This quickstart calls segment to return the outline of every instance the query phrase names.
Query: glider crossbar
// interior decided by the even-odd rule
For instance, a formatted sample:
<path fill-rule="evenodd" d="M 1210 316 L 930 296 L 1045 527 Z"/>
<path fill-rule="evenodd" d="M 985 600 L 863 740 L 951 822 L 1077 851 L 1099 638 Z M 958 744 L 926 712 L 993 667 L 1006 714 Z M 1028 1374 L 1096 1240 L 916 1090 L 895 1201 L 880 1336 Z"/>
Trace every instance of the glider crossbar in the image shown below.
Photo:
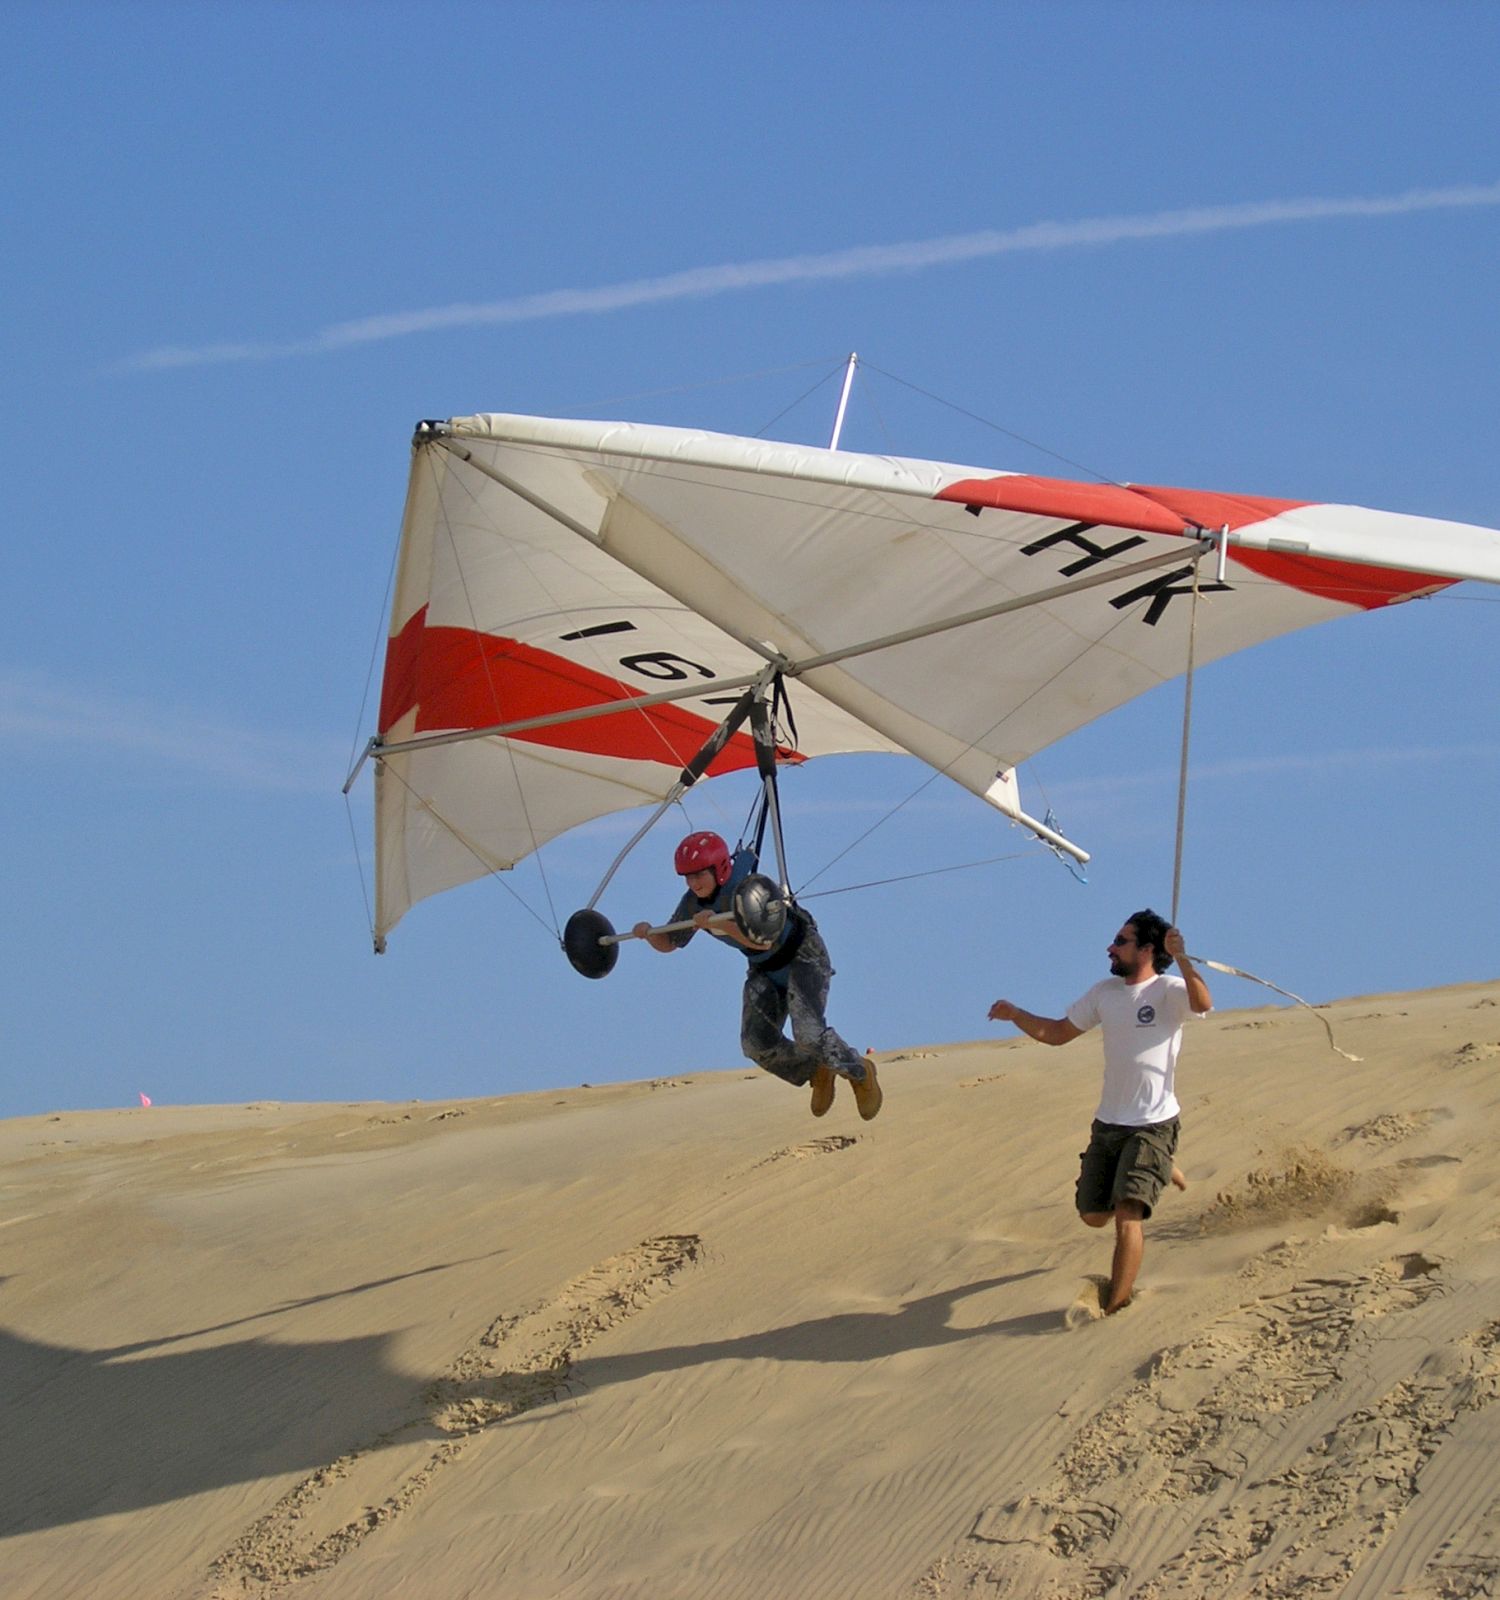
<path fill-rule="evenodd" d="M 371 740 L 366 754 L 382 757 L 482 738 L 504 737 L 525 731 L 649 708 L 675 701 L 748 688 L 763 676 L 765 668 L 757 672 L 667 691 L 477 728 L 415 736 L 409 739 L 385 742 L 377 738 Z"/>

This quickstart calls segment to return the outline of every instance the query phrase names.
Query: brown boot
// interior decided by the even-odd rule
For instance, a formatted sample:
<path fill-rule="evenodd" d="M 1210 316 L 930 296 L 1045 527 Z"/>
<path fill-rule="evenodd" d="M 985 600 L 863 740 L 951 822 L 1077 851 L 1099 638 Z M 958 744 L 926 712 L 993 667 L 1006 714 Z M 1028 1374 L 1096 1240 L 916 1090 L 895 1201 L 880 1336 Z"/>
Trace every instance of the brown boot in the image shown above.
<path fill-rule="evenodd" d="M 834 1102 L 838 1074 L 827 1064 L 820 1062 L 813 1072 L 811 1079 L 811 1091 L 810 1110 L 815 1117 L 822 1117 L 829 1111 Z"/>
<path fill-rule="evenodd" d="M 879 1112 L 883 1102 L 883 1093 L 878 1082 L 875 1059 L 867 1052 L 863 1059 L 865 1074 L 861 1080 L 850 1080 L 860 1117 L 865 1120 L 872 1120 Z"/>

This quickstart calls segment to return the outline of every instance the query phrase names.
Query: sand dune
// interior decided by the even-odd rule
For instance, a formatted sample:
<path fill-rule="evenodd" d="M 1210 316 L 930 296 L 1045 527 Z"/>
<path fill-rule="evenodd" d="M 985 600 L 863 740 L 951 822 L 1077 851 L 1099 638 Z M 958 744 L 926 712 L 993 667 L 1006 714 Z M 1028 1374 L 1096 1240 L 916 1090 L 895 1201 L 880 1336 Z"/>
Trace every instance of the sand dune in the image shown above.
<path fill-rule="evenodd" d="M 1070 1189 L 1099 1078 L 1095 1040 L 1053 1051 L 1015 1038 L 884 1055 L 885 1112 L 865 1125 L 846 1094 L 817 1122 L 800 1094 L 746 1068 L 460 1104 L 164 1108 L 32 1118 L 0 1124 L 0 1574 L 5 1600 L 226 1600 L 230 1597 L 604 1600 L 1141 1596 L 1156 1600 L 1324 1595 L 1456 1600 L 1500 1585 L 1500 983 L 1345 1001 L 1327 1009 L 1349 1063 L 1301 1010 L 1227 1011 L 1191 1028 L 1180 1075 L 1188 1191 L 1162 1200 L 1135 1303 L 1104 1322 L 1068 1313 L 1108 1261 L 1109 1239 L 1077 1224 Z"/>

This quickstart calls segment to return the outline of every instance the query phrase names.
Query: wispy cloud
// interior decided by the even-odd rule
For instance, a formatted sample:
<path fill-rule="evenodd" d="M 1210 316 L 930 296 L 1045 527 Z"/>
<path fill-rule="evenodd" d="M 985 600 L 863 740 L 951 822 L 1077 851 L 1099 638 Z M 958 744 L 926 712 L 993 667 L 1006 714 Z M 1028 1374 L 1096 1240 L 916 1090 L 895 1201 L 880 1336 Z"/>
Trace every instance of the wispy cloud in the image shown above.
<path fill-rule="evenodd" d="M 1454 762 L 1488 762 L 1500 757 L 1500 745 L 1488 742 L 1432 747 L 1337 749 L 1240 758 L 1192 765 L 1188 776 L 1192 782 L 1237 782 L 1279 777 L 1322 776 L 1331 773 L 1354 773 L 1395 768 L 1413 770 Z M 1117 797 L 1126 790 L 1175 789 L 1179 776 L 1177 768 L 1162 767 L 1155 770 L 1057 781 L 1048 785 L 1051 797 L 1081 804 L 1097 796 Z"/>
<path fill-rule="evenodd" d="M 1500 183 L 1408 191 L 1390 196 L 1275 200 L 1058 222 L 1045 221 L 1022 227 L 697 268 L 595 288 L 566 288 L 480 303 L 460 303 L 333 323 L 308 337 L 280 342 L 219 342 L 205 345 L 159 347 L 126 360 L 124 369 L 139 371 L 328 354 L 360 346 L 422 334 L 572 316 L 607 314 L 649 304 L 704 298 L 781 285 L 834 281 L 924 270 L 1021 252 L 1047 252 L 1311 222 L 1387 217 L 1500 205 Z"/>
<path fill-rule="evenodd" d="M 332 798 L 337 791 L 348 753 L 333 743 L 304 736 L 276 736 L 242 728 L 178 707 L 155 705 L 144 700 L 56 683 L 39 675 L 0 672 L 0 731 L 12 753 L 39 748 L 88 750 L 98 758 L 134 756 L 176 777 L 185 772 L 241 788 Z"/>

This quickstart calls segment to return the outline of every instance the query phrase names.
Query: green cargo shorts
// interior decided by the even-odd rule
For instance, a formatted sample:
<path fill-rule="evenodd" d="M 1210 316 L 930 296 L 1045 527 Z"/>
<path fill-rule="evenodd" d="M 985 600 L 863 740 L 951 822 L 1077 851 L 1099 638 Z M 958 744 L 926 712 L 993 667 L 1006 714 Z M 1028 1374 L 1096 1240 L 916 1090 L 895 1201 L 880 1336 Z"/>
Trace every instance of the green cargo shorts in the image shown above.
<path fill-rule="evenodd" d="M 1080 1170 L 1076 1188 L 1076 1204 L 1079 1215 L 1112 1212 L 1124 1199 L 1141 1203 L 1144 1216 L 1149 1217 L 1163 1189 L 1170 1181 L 1180 1130 L 1179 1118 L 1138 1127 L 1093 1120 L 1089 1147 L 1080 1154 Z"/>

